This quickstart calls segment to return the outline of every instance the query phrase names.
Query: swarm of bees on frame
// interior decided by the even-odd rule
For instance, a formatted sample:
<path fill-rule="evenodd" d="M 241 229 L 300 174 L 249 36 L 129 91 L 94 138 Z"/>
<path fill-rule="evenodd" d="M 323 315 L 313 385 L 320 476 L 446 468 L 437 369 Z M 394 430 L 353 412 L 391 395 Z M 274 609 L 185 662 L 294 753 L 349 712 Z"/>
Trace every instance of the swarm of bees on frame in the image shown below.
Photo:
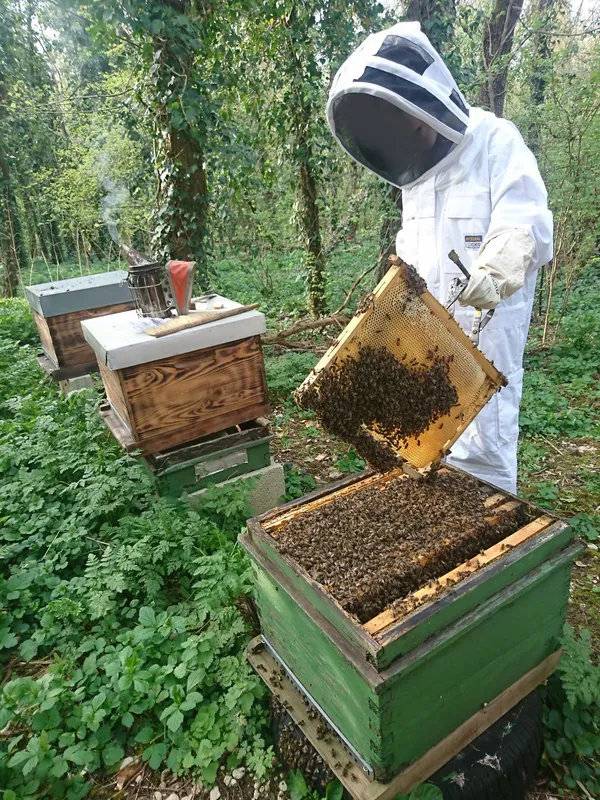
<path fill-rule="evenodd" d="M 436 473 L 427 482 L 394 478 L 383 484 L 372 484 L 351 495 L 338 497 L 289 521 L 278 533 L 277 546 L 280 551 L 289 555 L 331 594 L 348 613 L 364 623 L 391 605 L 478 555 L 484 549 L 502 540 L 526 522 L 526 511 L 522 506 L 492 518 L 484 504 L 488 491 L 476 479 L 459 472 L 444 470 Z"/>
<path fill-rule="evenodd" d="M 358 453 L 377 471 L 386 472 L 401 466 L 402 461 L 393 448 L 406 447 L 409 439 L 416 437 L 448 413 L 458 402 L 457 390 L 449 379 L 449 367 L 451 356 L 446 358 L 432 351 L 428 354 L 430 363 L 420 363 L 415 359 L 400 361 L 385 347 L 360 346 L 356 357 L 350 356 L 320 372 L 315 380 L 297 393 L 296 398 L 301 407 L 314 409 L 326 431 L 352 444 Z"/>

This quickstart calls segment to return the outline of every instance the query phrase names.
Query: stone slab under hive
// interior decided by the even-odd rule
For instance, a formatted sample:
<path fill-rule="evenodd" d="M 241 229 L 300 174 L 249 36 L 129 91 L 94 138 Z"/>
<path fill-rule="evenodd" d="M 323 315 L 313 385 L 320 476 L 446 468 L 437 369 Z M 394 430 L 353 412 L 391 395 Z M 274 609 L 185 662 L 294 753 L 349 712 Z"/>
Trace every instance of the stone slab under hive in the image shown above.
<path fill-rule="evenodd" d="M 442 458 L 487 402 L 506 382 L 502 375 L 473 344 L 458 324 L 428 291 L 414 269 L 396 257 L 392 257 L 390 269 L 371 295 L 366 297 L 355 316 L 297 391 L 296 398 L 301 405 L 318 408 L 323 399 L 321 389 L 331 383 L 330 376 L 345 370 L 350 363 L 360 361 L 365 352 L 383 354 L 391 367 L 420 374 L 422 396 L 427 402 L 433 388 L 433 381 L 440 369 L 446 374 L 448 385 L 455 394 L 449 409 L 441 413 L 433 408 L 429 418 L 425 415 L 422 428 L 409 435 L 403 434 L 400 426 L 392 431 L 394 420 L 385 420 L 383 425 L 374 418 L 363 423 L 362 428 L 381 441 L 415 468 L 425 471 Z M 368 392 L 362 385 L 352 396 L 364 402 L 366 396 L 374 403 L 385 387 L 372 386 Z M 344 407 L 336 410 L 337 419 L 344 418 Z"/>

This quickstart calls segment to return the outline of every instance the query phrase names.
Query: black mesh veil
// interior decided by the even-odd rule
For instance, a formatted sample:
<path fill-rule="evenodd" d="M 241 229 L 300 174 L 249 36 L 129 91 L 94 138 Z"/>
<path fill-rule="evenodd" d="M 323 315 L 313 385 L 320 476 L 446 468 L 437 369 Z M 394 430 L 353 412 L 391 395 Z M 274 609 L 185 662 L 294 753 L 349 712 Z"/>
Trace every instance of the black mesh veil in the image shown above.
<path fill-rule="evenodd" d="M 468 127 L 468 109 L 453 78 L 425 36 L 410 23 L 401 23 L 388 32 L 370 37 L 346 63 L 337 75 L 333 85 L 328 106 L 329 123 L 340 144 L 357 161 L 390 183 L 400 186 L 413 182 L 437 165 L 461 142 Z M 394 31 L 401 28 L 410 32 L 410 36 L 397 35 Z"/>

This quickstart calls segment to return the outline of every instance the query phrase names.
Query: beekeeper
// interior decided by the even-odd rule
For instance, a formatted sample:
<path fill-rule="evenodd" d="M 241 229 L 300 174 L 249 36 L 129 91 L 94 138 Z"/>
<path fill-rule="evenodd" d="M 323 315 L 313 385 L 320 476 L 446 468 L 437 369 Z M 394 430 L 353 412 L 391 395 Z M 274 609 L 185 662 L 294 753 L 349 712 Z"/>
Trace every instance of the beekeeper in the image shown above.
<path fill-rule="evenodd" d="M 368 37 L 341 67 L 333 82 L 327 106 L 328 121 L 336 140 L 354 160 L 402 191 L 403 224 L 396 241 L 396 254 L 417 268 L 434 296 L 444 304 L 453 279 L 463 275 L 447 255 L 454 248 L 471 276 L 454 315 L 465 331 L 470 332 L 475 308 L 496 309 L 493 318 L 481 332 L 480 347 L 509 380 L 508 386 L 496 394 L 456 443 L 447 461 L 507 491 L 516 492 L 518 423 L 523 377 L 522 361 L 533 305 L 537 268 L 552 258 L 552 217 L 547 205 L 547 194 L 534 157 L 513 124 L 484 110 L 469 107 L 445 64 L 415 22 L 405 22 Z"/>

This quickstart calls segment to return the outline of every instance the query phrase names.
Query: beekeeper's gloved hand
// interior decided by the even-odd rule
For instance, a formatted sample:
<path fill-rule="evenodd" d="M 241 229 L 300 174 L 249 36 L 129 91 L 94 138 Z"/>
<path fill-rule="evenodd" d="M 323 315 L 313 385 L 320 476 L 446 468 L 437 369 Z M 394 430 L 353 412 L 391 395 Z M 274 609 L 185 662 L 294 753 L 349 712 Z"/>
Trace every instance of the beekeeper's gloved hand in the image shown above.
<path fill-rule="evenodd" d="M 523 286 L 526 274 L 535 254 L 535 242 L 525 230 L 513 229 L 501 233 L 493 237 L 483 245 L 476 261 L 466 288 L 458 300 L 460 305 L 486 309 L 496 308 L 501 300 L 511 296 Z"/>

